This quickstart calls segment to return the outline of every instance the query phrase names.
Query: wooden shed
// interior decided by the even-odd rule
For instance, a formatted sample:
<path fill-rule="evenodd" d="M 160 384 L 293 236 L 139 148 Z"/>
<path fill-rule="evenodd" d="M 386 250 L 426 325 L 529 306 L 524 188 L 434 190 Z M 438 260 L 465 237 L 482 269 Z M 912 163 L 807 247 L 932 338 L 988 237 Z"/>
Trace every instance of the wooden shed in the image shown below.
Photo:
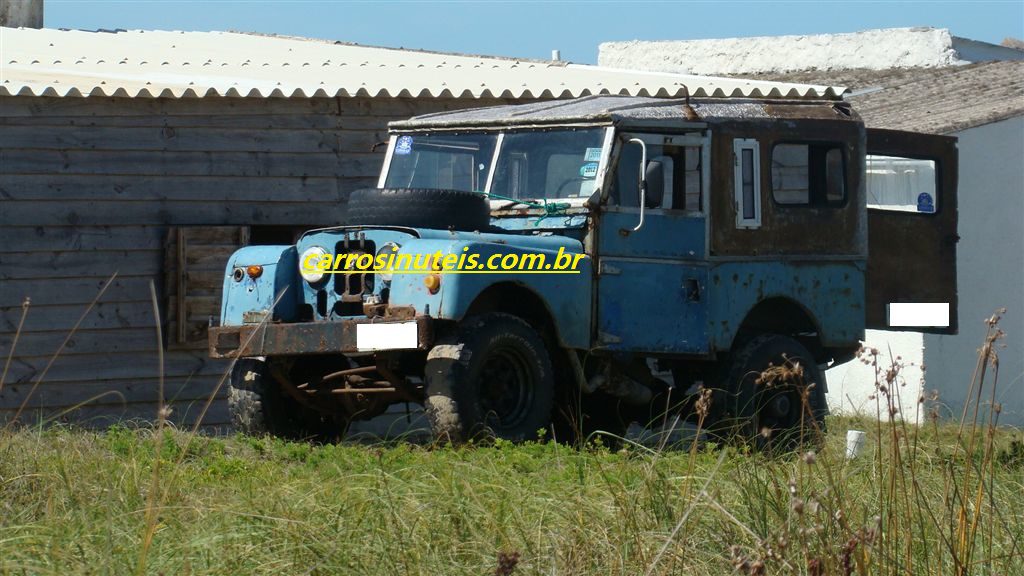
<path fill-rule="evenodd" d="M 218 310 L 224 262 L 234 249 L 248 243 L 290 243 L 301 230 L 338 223 L 349 191 L 376 183 L 388 121 L 441 110 L 603 93 L 678 96 L 687 88 L 692 95 L 801 98 L 835 94 L 822 87 L 615 70 L 556 62 L 530 61 L 366 47 L 333 42 L 234 33 L 61 31 L 0 28 L 0 275 L 0 352 L 5 363 L 0 389 L 0 419 L 69 420 L 100 426 L 123 418 L 152 418 L 162 395 L 179 424 L 194 423 L 228 367 L 205 356 L 205 327 Z M 216 427 L 229 423 L 225 402 L 213 401 L 202 425 Z"/>

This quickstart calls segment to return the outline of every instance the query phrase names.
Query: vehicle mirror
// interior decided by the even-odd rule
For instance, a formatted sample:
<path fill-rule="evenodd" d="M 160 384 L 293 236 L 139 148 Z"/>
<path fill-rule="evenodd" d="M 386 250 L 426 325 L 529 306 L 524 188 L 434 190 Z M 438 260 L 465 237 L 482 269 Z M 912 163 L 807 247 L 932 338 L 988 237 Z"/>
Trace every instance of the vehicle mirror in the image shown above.
<path fill-rule="evenodd" d="M 646 171 L 648 166 L 647 159 L 647 147 L 643 140 L 639 138 L 632 138 L 626 142 L 626 145 L 635 144 L 639 145 L 641 150 L 641 160 L 639 164 L 638 184 L 639 192 L 639 220 L 636 226 L 630 230 L 624 228 L 619 231 L 626 235 L 638 231 L 642 228 L 644 221 L 644 210 L 648 203 L 646 197 L 647 192 Z"/>
<path fill-rule="evenodd" d="M 646 191 L 644 195 L 645 207 L 650 208 L 658 208 L 662 205 L 664 193 L 664 167 L 662 162 L 654 160 L 648 163 L 645 170 L 643 186 L 646 186 Z"/>

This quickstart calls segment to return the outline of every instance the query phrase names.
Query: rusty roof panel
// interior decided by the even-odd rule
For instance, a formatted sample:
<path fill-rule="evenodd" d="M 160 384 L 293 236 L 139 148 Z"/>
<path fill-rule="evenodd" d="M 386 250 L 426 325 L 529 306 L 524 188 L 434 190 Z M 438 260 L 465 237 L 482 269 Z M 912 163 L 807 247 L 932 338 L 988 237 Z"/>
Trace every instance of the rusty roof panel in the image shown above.
<path fill-rule="evenodd" d="M 390 127 L 396 129 L 456 128 L 462 126 L 483 126 L 539 125 L 557 123 L 595 123 L 637 125 L 655 122 L 662 126 L 674 123 L 682 125 L 720 120 L 747 119 L 784 119 L 801 118 L 835 120 L 857 119 L 845 103 L 825 102 L 766 101 L 762 100 L 671 99 L 619 96 L 591 96 L 570 101 L 542 102 L 433 113 L 391 123 Z"/>

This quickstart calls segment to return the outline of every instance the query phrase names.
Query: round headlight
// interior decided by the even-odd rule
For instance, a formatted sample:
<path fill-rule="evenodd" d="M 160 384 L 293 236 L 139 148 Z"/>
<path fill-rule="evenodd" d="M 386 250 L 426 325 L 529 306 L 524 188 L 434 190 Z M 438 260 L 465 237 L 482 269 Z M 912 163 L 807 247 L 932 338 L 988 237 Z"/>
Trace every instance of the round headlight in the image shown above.
<path fill-rule="evenodd" d="M 312 284 L 322 281 L 326 274 L 325 271 L 318 269 L 317 267 L 321 261 L 328 253 L 324 248 L 317 246 L 312 246 L 304 251 L 299 260 L 299 272 L 302 278 L 309 283 Z M 310 264 L 307 269 L 307 261 Z"/>
<path fill-rule="evenodd" d="M 383 269 L 377 270 L 377 274 L 383 282 L 390 282 L 392 278 L 391 266 L 393 266 L 393 261 L 391 255 L 396 254 L 400 248 L 400 245 L 394 242 L 387 242 L 376 253 L 374 262 L 380 262 L 379 258 L 383 257 Z"/>

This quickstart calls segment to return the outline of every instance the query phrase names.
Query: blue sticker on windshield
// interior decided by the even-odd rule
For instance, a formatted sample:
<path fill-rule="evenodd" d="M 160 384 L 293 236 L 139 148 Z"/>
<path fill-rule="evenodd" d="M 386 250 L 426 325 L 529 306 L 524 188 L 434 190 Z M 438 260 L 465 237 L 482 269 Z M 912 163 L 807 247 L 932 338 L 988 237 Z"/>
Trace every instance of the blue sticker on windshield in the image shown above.
<path fill-rule="evenodd" d="M 583 165 L 580 169 L 579 173 L 581 177 L 586 178 L 595 178 L 597 174 L 598 170 L 598 162 L 591 162 Z"/>
<path fill-rule="evenodd" d="M 413 140 L 412 136 L 405 135 L 398 138 L 396 144 L 395 148 L 394 153 L 400 155 L 406 155 L 411 153 L 412 149 Z"/>
<path fill-rule="evenodd" d="M 933 198 L 929 193 L 920 193 L 917 198 L 917 208 L 918 212 L 927 213 L 935 213 L 935 208 Z"/>

